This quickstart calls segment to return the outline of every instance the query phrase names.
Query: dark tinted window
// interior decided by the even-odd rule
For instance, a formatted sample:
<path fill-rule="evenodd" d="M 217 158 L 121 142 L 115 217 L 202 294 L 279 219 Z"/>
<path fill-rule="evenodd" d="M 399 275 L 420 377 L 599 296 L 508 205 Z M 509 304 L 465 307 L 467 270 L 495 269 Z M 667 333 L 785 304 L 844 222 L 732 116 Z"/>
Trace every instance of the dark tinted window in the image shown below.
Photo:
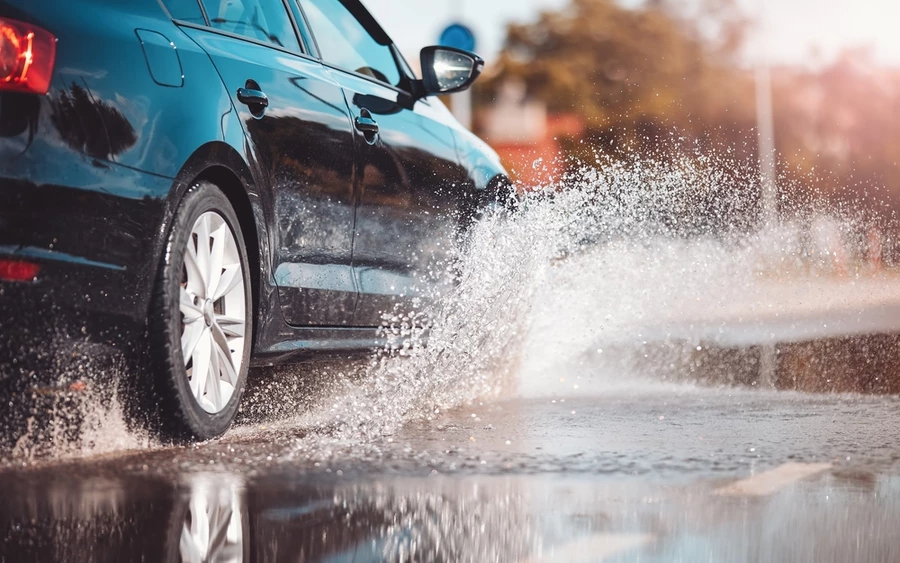
<path fill-rule="evenodd" d="M 396 86 L 400 84 L 401 76 L 389 45 L 380 45 L 340 0 L 300 0 L 323 60 L 338 67 L 370 76 Z"/>
<path fill-rule="evenodd" d="M 300 47 L 291 21 L 282 0 L 202 0 L 212 27 L 218 29 L 276 45 L 294 51 L 299 51 Z"/>
<path fill-rule="evenodd" d="M 172 18 L 177 20 L 204 25 L 206 24 L 198 0 L 164 0 L 164 3 Z"/>

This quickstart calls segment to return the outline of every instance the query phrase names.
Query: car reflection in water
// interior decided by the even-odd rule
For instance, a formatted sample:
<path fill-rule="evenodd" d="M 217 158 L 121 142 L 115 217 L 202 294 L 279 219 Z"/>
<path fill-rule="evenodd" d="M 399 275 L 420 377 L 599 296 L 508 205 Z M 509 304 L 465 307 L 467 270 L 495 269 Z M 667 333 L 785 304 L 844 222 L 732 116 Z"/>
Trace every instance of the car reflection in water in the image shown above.
<path fill-rule="evenodd" d="M 241 479 L 227 475 L 201 475 L 191 475 L 183 484 L 155 478 L 74 477 L 70 479 L 56 479 L 49 488 L 44 480 L 25 476 L 21 479 L 7 480 L 2 488 L 6 504 L 0 518 L 4 536 L 0 545 L 0 561 L 130 561 L 239 562 L 248 560 L 247 522 Z"/>
<path fill-rule="evenodd" d="M 233 563 L 243 561 L 370 562 L 385 561 L 457 561 L 475 547 L 469 539 L 478 535 L 484 540 L 480 547 L 496 554 L 524 553 L 525 521 L 526 508 L 515 487 L 481 487 L 474 483 L 447 481 L 409 479 L 386 483 L 354 483 L 341 480 L 311 483 L 309 476 L 293 478 L 270 477 L 251 487 L 232 474 L 193 474 L 176 483 L 153 477 L 114 478 L 82 477 L 60 478 L 49 488 L 42 484 L 48 481 L 33 474 L 23 474 L 0 485 L 6 504 L 0 511 L 0 524 L 5 533 L 0 542 L 0 561 L 168 561 Z M 495 528 L 480 532 L 485 521 L 495 523 Z"/>
<path fill-rule="evenodd" d="M 264 477 L 254 485 L 229 474 L 193 474 L 176 484 L 155 477 L 118 479 L 61 477 L 48 488 L 46 479 L 3 479 L 2 489 L 0 561 L 108 561 L 263 562 L 292 561 L 332 563 L 499 561 L 546 561 L 540 554 L 593 537 L 604 538 L 623 529 L 641 531 L 649 539 L 648 561 L 748 561 L 746 549 L 771 537 L 772 554 L 834 553 L 828 561 L 853 561 L 860 543 L 847 540 L 864 531 L 868 560 L 893 561 L 896 516 L 900 513 L 900 489 L 895 478 L 854 471 L 834 471 L 831 475 L 804 486 L 783 491 L 776 502 L 737 502 L 697 490 L 620 480 L 572 479 L 532 475 L 450 477 L 446 478 L 408 477 L 361 481 L 306 476 Z M 836 525 L 848 526 L 847 532 L 832 537 L 820 532 Z M 784 534 L 785 521 L 800 526 L 798 534 Z M 832 511 L 821 506 L 825 497 L 843 509 Z M 776 556 L 770 560 L 824 560 L 805 556 L 793 558 Z"/>

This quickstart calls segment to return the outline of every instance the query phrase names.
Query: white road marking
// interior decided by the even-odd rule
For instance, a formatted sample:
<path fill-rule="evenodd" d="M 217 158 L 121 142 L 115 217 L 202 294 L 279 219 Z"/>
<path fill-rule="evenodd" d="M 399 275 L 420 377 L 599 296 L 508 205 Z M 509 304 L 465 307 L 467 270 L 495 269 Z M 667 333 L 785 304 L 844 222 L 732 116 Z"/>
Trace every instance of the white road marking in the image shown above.
<path fill-rule="evenodd" d="M 719 495 L 732 496 L 764 496 L 773 494 L 779 491 L 795 482 L 830 469 L 833 466 L 829 463 L 814 463 L 810 464 L 798 463 L 786 463 L 776 468 L 717 489 L 715 493 Z"/>
<path fill-rule="evenodd" d="M 595 534 L 563 545 L 546 548 L 543 553 L 534 555 L 520 563 L 566 563 L 595 562 L 645 544 L 653 540 L 653 536 L 648 534 Z"/>

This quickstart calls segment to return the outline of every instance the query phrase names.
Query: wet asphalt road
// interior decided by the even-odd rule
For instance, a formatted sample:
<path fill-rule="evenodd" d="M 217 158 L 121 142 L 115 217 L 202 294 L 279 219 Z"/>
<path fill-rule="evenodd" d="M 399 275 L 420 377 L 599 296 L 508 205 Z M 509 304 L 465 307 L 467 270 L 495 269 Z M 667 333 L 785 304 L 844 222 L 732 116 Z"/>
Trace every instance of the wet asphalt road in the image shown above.
<path fill-rule="evenodd" d="M 87 414 L 104 422 L 92 430 L 94 445 L 86 449 L 58 447 L 68 434 L 51 429 L 37 438 L 54 437 L 55 450 L 34 455 L 22 448 L 4 455 L 0 471 L 0 561 L 100 561 L 517 562 L 803 562 L 900 562 L 900 336 L 888 329 L 884 302 L 870 306 L 840 299 L 841 308 L 804 322 L 753 323 L 753 331 L 768 338 L 745 339 L 741 330 L 723 331 L 724 322 L 700 318 L 687 328 L 708 332 L 680 341 L 668 333 L 654 342 L 639 325 L 627 345 L 596 344 L 597 335 L 538 328 L 540 346 L 531 340 L 504 391 L 456 408 L 389 408 L 404 401 L 401 387 L 379 387 L 380 399 L 369 403 L 347 390 L 333 374 L 366 373 L 367 358 L 255 373 L 238 426 L 219 440 L 187 447 L 165 447 L 136 437 L 112 423 L 115 408 L 86 403 Z M 849 336 L 832 328 L 851 318 L 854 328 Z"/>
<path fill-rule="evenodd" d="M 313 437 L 286 421 L 248 424 L 218 441 L 196 446 L 96 456 L 86 460 L 7 466 L 0 479 L 1 561 L 522 561 L 895 561 L 900 559 L 900 453 L 896 438 L 900 420 L 900 399 L 892 396 L 832 395 L 651 383 L 604 390 L 583 379 L 587 393 L 554 392 L 542 397 L 500 399 L 446 412 L 429 421 L 410 422 L 381 439 L 355 444 Z"/>

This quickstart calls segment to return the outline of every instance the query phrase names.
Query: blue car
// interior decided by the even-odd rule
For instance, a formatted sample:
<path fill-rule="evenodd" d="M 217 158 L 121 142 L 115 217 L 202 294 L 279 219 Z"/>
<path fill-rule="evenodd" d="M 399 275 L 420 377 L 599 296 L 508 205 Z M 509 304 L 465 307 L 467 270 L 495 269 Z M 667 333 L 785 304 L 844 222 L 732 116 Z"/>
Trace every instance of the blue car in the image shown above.
<path fill-rule="evenodd" d="M 384 315 L 420 307 L 482 208 L 508 194 L 509 179 L 495 152 L 456 121 L 436 95 L 463 91 L 479 76 L 484 62 L 475 54 L 443 46 L 421 50 L 422 78 L 417 77 L 385 31 L 358 0 L 5 0 L 0 3 L 0 380 L 20 393 L 87 357 L 107 352 L 126 360 L 128 399 L 145 422 L 164 437 L 205 440 L 223 433 L 234 420 L 250 366 L 287 362 L 321 352 L 363 350 L 377 346 Z"/>

